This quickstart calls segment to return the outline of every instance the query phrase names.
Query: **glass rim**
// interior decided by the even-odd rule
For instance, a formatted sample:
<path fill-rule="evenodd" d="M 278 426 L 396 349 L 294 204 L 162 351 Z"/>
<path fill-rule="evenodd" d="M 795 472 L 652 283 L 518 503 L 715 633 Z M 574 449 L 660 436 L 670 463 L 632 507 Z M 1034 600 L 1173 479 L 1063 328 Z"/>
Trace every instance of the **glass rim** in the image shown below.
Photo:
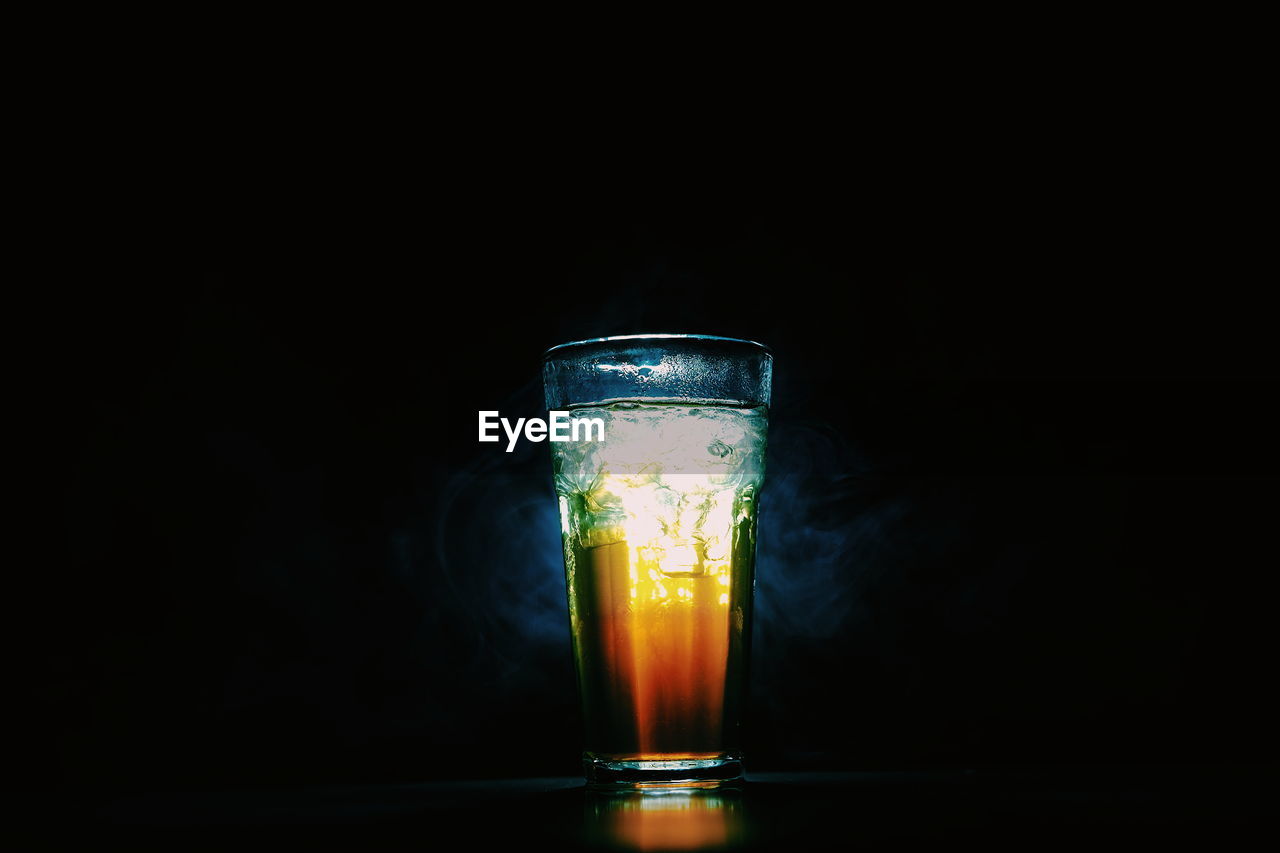
<path fill-rule="evenodd" d="M 769 346 L 753 340 L 704 334 L 668 333 L 640 333 L 592 338 L 562 343 L 551 347 L 543 352 L 541 360 L 545 361 L 564 350 L 590 345 L 621 341 L 668 340 L 711 341 L 722 343 L 741 344 L 757 349 L 772 358 L 774 354 Z"/>

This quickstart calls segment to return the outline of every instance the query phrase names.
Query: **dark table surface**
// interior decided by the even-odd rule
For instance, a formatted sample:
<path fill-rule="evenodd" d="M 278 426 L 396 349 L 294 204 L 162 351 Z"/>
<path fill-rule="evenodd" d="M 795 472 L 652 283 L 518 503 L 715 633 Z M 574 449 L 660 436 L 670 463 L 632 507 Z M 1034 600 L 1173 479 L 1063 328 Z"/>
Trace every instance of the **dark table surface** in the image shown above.
<path fill-rule="evenodd" d="M 140 793 L 97 797 L 83 794 L 27 813 L 35 823 L 31 846 L 51 849 L 110 848 L 188 850 L 354 850 L 504 849 L 548 843 L 562 849 L 798 849 L 796 845 L 843 846 L 977 843 L 987 846 L 1033 847 L 1118 841 L 1145 845 L 1154 842 L 1213 843 L 1273 836 L 1272 773 L 1260 768 L 1145 768 L 898 771 L 894 772 L 752 773 L 740 789 L 636 795 L 590 793 L 577 778 L 475 780 L 401 785 Z"/>

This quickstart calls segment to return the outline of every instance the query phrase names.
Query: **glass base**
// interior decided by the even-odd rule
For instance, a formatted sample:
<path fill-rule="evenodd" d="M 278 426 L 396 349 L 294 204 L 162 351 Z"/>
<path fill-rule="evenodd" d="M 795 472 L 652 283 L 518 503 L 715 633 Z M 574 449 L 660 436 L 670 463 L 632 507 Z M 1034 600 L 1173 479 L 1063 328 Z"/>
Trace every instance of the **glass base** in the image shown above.
<path fill-rule="evenodd" d="M 589 788 L 600 790 L 640 790 L 652 788 L 715 788 L 739 785 L 744 777 L 742 759 L 740 754 L 726 754 L 710 758 L 677 758 L 654 760 L 604 759 L 585 752 L 583 761 L 585 778 Z"/>

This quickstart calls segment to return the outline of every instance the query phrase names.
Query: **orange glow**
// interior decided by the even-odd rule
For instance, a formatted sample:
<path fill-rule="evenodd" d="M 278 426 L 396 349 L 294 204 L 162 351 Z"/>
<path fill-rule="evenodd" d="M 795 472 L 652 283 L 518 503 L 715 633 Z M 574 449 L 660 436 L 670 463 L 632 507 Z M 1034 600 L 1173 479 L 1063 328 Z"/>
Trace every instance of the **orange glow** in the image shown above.
<path fill-rule="evenodd" d="M 585 750 L 594 761 L 716 760 L 739 751 L 754 557 L 756 491 L 763 475 L 764 411 L 707 405 L 617 403 L 617 407 L 586 410 L 608 419 L 607 440 L 589 447 L 561 446 L 555 457 L 571 621 L 586 731 Z"/>
<path fill-rule="evenodd" d="M 687 850 L 711 847 L 722 848 L 740 841 L 743 834 L 743 821 L 738 802 L 714 794 L 697 792 L 678 795 L 615 797 L 597 802 L 593 811 L 594 827 L 588 827 L 616 846 L 644 851 Z"/>
<path fill-rule="evenodd" d="M 667 575 L 653 569 L 634 571 L 626 541 L 593 548 L 578 571 L 589 571 L 594 600 L 589 603 L 599 627 L 597 674 L 601 677 L 613 711 L 613 730 L 618 746 L 629 746 L 613 757 L 637 759 L 712 758 L 722 749 L 724 705 L 730 634 L 730 608 L 719 575 Z"/>

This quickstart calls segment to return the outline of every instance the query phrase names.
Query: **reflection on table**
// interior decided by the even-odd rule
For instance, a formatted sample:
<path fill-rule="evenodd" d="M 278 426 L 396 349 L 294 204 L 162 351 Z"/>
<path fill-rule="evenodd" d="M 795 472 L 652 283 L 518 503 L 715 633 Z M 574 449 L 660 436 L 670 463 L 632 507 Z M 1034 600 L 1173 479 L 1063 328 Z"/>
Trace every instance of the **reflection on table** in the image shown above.
<path fill-rule="evenodd" d="M 584 832 L 588 842 L 617 849 L 648 851 L 671 850 L 724 850 L 739 847 L 745 839 L 746 833 L 744 804 L 740 792 L 735 790 L 668 789 L 620 793 L 588 792 L 584 812 Z"/>

